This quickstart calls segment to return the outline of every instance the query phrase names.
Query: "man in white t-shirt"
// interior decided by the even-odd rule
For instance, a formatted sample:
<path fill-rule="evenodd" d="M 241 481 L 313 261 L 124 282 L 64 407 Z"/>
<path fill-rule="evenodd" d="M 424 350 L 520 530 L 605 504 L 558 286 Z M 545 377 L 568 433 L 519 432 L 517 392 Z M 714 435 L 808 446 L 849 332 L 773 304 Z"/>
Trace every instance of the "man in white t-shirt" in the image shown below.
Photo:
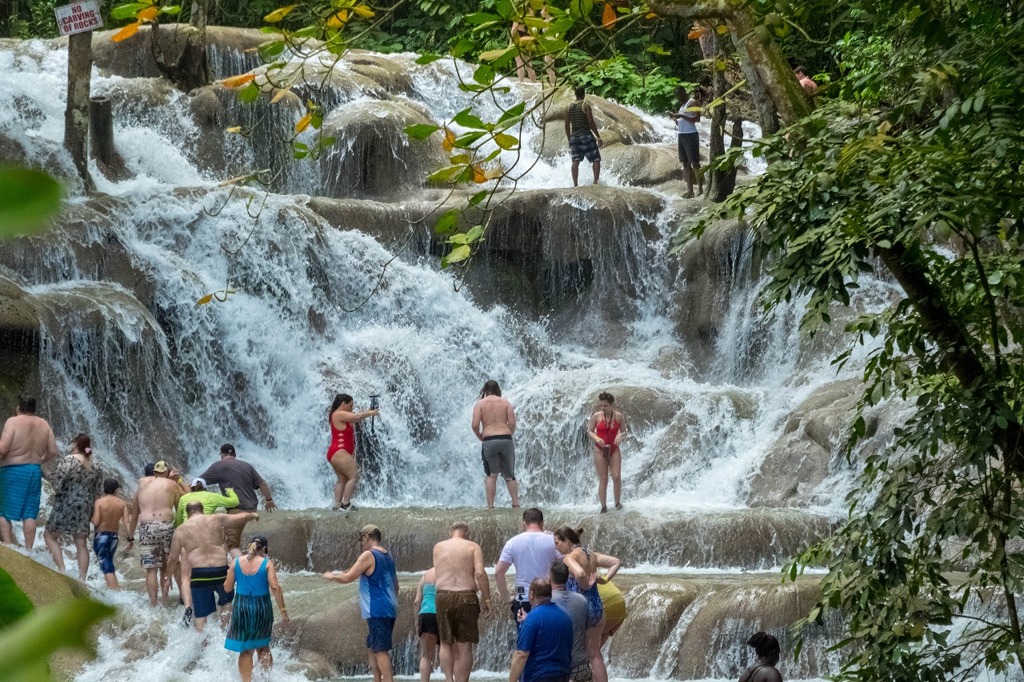
<path fill-rule="evenodd" d="M 678 112 L 666 112 L 669 117 L 676 121 L 677 129 L 677 144 L 679 161 L 683 164 L 688 191 L 685 197 L 690 198 L 694 197 L 693 186 L 695 176 L 699 187 L 699 193 L 703 195 L 703 178 L 700 171 L 699 135 L 695 124 L 700 120 L 700 106 L 696 91 L 693 97 L 689 96 L 686 89 L 681 86 L 676 88 L 675 94 L 681 105 Z"/>
<path fill-rule="evenodd" d="M 561 560 L 562 556 L 555 547 L 553 535 L 544 531 L 544 520 L 542 510 L 530 507 L 523 512 L 522 523 L 523 531 L 506 542 L 502 550 L 494 571 L 497 591 L 499 600 L 510 603 L 512 617 L 518 626 L 530 609 L 528 598 L 530 583 L 537 578 L 547 578 L 552 561 Z M 506 582 L 506 573 L 511 566 L 515 566 L 515 594 L 510 596 Z"/>

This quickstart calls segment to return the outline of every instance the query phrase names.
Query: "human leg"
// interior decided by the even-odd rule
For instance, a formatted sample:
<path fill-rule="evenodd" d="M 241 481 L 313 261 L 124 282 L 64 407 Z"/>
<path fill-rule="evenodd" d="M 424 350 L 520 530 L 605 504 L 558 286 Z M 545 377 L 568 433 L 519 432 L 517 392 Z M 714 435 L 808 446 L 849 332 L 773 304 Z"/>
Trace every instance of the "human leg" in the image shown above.
<path fill-rule="evenodd" d="M 601 163 L 600 158 L 592 163 L 593 177 L 595 185 L 599 183 L 600 171 Z"/>
<path fill-rule="evenodd" d="M 375 660 L 380 682 L 393 682 L 393 673 L 389 650 L 381 652 L 374 652 L 374 656 Z"/>
<path fill-rule="evenodd" d="M 157 606 L 158 582 L 157 567 L 145 568 L 146 573 L 145 580 L 146 584 L 146 588 L 149 598 L 150 605 L 154 607 Z"/>
<path fill-rule="evenodd" d="M 57 537 L 49 528 L 45 528 L 43 535 L 44 542 L 49 551 L 58 571 L 62 573 L 66 570 L 61 545 Z"/>
<path fill-rule="evenodd" d="M 13 527 L 10 521 L 4 517 L 0 517 L 0 543 L 7 544 L 12 544 Z"/>
<path fill-rule="evenodd" d="M 485 492 L 487 503 L 487 509 L 493 509 L 494 507 L 496 492 L 496 487 L 497 475 L 485 475 Z"/>
<path fill-rule="evenodd" d="M 266 675 L 272 670 L 273 664 L 273 656 L 270 647 L 268 646 L 257 649 L 257 657 Z"/>
<path fill-rule="evenodd" d="M 607 510 L 607 489 L 609 470 L 608 460 L 605 458 L 602 447 L 595 447 L 593 452 L 595 468 L 599 479 L 598 494 L 602 512 Z"/>
<path fill-rule="evenodd" d="M 250 682 L 252 677 L 253 667 L 253 650 L 239 653 L 238 668 L 242 681 L 243 682 Z"/>
<path fill-rule="evenodd" d="M 445 682 L 453 682 L 454 676 L 455 653 L 452 644 L 447 642 L 442 641 L 440 644 L 440 665 L 444 676 Z"/>
<path fill-rule="evenodd" d="M 519 508 L 520 506 L 518 492 L 518 483 L 515 478 L 506 479 L 506 484 L 511 500 L 511 508 Z"/>
<path fill-rule="evenodd" d="M 348 479 L 343 470 L 341 464 L 342 457 L 349 456 L 342 452 L 337 452 L 329 462 L 331 467 L 335 474 L 337 479 L 333 489 L 334 495 L 334 508 L 338 508 L 341 504 L 345 484 Z"/>
<path fill-rule="evenodd" d="M 339 479 L 344 478 L 343 483 L 341 496 L 339 500 L 339 505 L 346 506 L 350 504 L 359 477 L 357 464 L 355 458 L 343 452 L 339 452 L 332 461 L 338 460 L 338 470 L 340 473 Z"/>
<path fill-rule="evenodd" d="M 604 617 L 602 616 L 601 620 L 593 626 L 588 628 L 586 632 L 586 640 L 588 656 L 590 662 L 593 675 L 593 682 L 608 682 L 608 678 L 607 669 L 601 653 L 601 638 L 604 627 Z"/>
<path fill-rule="evenodd" d="M 77 534 L 72 537 L 77 550 L 77 561 L 79 572 L 79 578 L 82 582 L 86 579 L 88 570 L 89 560 L 89 551 L 87 545 L 87 536 L 83 534 Z"/>
<path fill-rule="evenodd" d="M 37 531 L 37 523 L 35 518 L 27 518 L 22 520 L 25 546 L 26 550 L 31 551 L 34 547 Z"/>
<path fill-rule="evenodd" d="M 622 457 L 620 449 L 617 446 L 611 454 L 609 465 L 609 474 L 611 478 L 613 486 L 613 492 L 616 509 L 621 507 L 621 490 L 622 486 L 621 477 L 621 467 Z"/>
<path fill-rule="evenodd" d="M 578 186 L 578 180 L 580 159 L 572 159 L 571 170 L 571 174 L 574 187 Z"/>
<path fill-rule="evenodd" d="M 454 663 L 453 670 L 454 682 L 468 682 L 472 668 L 473 658 L 473 644 L 466 642 L 457 642 L 453 644 Z"/>
<path fill-rule="evenodd" d="M 430 677 L 433 669 L 435 654 L 437 647 L 437 635 L 424 632 L 419 635 L 420 648 L 419 661 L 419 672 L 421 682 L 429 682 Z M 444 657 L 442 652 L 442 670 L 444 667 Z M 445 676 L 447 681 L 447 673 Z"/>

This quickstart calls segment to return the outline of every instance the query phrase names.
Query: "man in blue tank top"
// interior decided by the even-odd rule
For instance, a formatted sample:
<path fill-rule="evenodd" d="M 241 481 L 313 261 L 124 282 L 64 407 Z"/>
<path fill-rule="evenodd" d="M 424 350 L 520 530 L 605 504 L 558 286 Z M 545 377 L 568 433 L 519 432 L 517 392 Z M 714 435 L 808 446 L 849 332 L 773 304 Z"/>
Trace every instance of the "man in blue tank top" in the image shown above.
<path fill-rule="evenodd" d="M 374 682 L 393 682 L 393 671 L 389 652 L 393 648 L 392 634 L 397 614 L 399 589 L 395 565 L 392 555 L 381 545 L 382 537 L 380 529 L 371 523 L 360 530 L 359 541 L 363 551 L 351 568 L 343 572 L 332 571 L 322 574 L 325 579 L 343 584 L 347 584 L 359 579 L 360 604 L 362 616 L 367 622 L 368 632 L 366 643 Z"/>

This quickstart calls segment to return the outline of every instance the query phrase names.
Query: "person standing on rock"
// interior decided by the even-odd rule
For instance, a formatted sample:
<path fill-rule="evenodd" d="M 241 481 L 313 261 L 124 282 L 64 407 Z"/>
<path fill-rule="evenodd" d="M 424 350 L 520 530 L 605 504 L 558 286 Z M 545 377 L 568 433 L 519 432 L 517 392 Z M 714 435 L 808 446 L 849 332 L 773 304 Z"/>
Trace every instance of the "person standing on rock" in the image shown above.
<path fill-rule="evenodd" d="M 220 495 L 212 491 L 207 490 L 207 483 L 200 476 L 192 480 L 191 492 L 184 494 L 179 500 L 175 518 L 175 527 L 179 526 L 187 519 L 186 508 L 191 501 L 199 501 L 203 506 L 205 514 L 213 514 L 220 508 L 227 510 L 233 509 L 239 505 L 239 499 L 233 488 L 227 488 L 224 495 Z"/>
<path fill-rule="evenodd" d="M 356 441 L 354 424 L 380 414 L 377 409 L 354 412 L 354 399 L 349 394 L 337 394 L 329 409 L 329 424 L 331 435 L 331 441 L 327 454 L 327 460 L 337 477 L 337 481 L 334 487 L 334 510 L 345 512 L 355 511 L 355 507 L 350 504 L 359 476 L 355 455 Z"/>
<path fill-rule="evenodd" d="M 231 603 L 233 596 L 224 586 L 228 571 L 228 555 L 224 539 L 227 528 L 240 528 L 250 521 L 258 520 L 258 514 L 251 513 L 233 515 L 225 514 L 205 515 L 203 501 L 193 500 L 186 504 L 187 519 L 175 530 L 169 554 L 167 568 L 168 574 L 174 574 L 180 563 L 183 568 L 183 577 L 188 579 L 188 596 L 185 600 L 186 612 L 186 621 L 192 620 L 197 631 L 203 631 L 208 617 L 221 609 L 223 621 L 227 618 L 226 607 Z"/>
<path fill-rule="evenodd" d="M 532 581 L 529 590 L 529 599 L 532 607 L 519 630 L 510 668 L 508 682 L 568 682 L 572 668 L 573 623 L 567 612 L 551 600 L 552 592 L 550 583 L 546 579 L 540 578 Z"/>
<path fill-rule="evenodd" d="M 485 476 L 485 491 L 488 510 L 494 507 L 498 474 L 501 473 L 510 495 L 512 508 L 519 508 L 518 484 L 515 478 L 515 454 L 513 437 L 517 424 L 514 410 L 508 400 L 501 397 L 501 388 L 496 380 L 487 380 L 484 385 L 479 398 L 474 405 L 472 420 L 473 433 L 481 442 L 481 454 Z"/>
<path fill-rule="evenodd" d="M 247 553 L 234 559 L 229 568 L 224 583 L 224 591 L 234 594 L 231 620 L 225 642 L 225 649 L 239 653 L 238 668 L 242 682 L 250 682 L 254 665 L 253 656 L 255 652 L 265 672 L 269 674 L 273 664 L 273 657 L 270 649 L 274 620 L 273 608 L 270 594 L 274 596 L 284 624 L 290 622 L 274 564 L 267 558 L 268 542 L 265 536 L 254 536 L 249 544 Z"/>
<path fill-rule="evenodd" d="M 588 607 L 586 598 L 575 592 L 566 589 L 569 573 L 568 569 L 562 561 L 556 561 L 551 564 L 550 571 L 550 581 L 552 593 L 551 601 L 562 607 L 570 616 L 573 628 L 572 667 L 571 679 L 575 682 L 590 682 L 593 678 L 588 656 L 586 637 L 588 613 Z"/>
<path fill-rule="evenodd" d="M 257 512 L 258 507 L 258 499 L 255 493 L 258 489 L 264 496 L 266 512 L 272 512 L 277 509 L 270 487 L 251 464 L 237 459 L 235 447 L 228 442 L 220 447 L 220 461 L 213 464 L 198 477 L 204 480 L 207 485 L 219 485 L 223 494 L 227 495 L 228 490 L 233 489 L 239 500 L 238 506 L 228 510 L 229 514 Z M 231 527 L 226 529 L 225 538 L 229 552 L 234 558 L 241 555 L 240 545 L 245 525 L 241 527 Z"/>
<path fill-rule="evenodd" d="M 439 631 L 436 610 L 436 574 L 434 568 L 430 568 L 424 574 L 418 584 L 414 607 L 418 613 L 417 631 L 420 647 L 419 664 L 420 682 L 429 682 L 430 677 L 438 654 Z"/>
<path fill-rule="evenodd" d="M 35 541 L 42 480 L 41 465 L 58 454 L 54 433 L 48 423 L 42 418 L 35 416 L 36 398 L 23 394 L 19 399 L 14 416 L 6 420 L 0 438 L 0 542 L 10 545 L 13 541 L 13 521 L 22 522 L 25 548 L 32 551 Z"/>
<path fill-rule="evenodd" d="M 691 98 L 685 88 L 681 86 L 676 88 L 675 93 L 681 106 L 677 112 L 667 112 L 667 115 L 675 121 L 677 126 L 677 137 L 678 157 L 684 168 L 684 175 L 687 185 L 687 198 L 694 198 L 693 188 L 695 177 L 699 186 L 698 194 L 703 194 L 703 177 L 700 171 L 699 135 L 696 126 L 700 119 L 700 106 L 696 91 Z"/>
<path fill-rule="evenodd" d="M 593 181 L 595 185 L 599 182 L 601 159 L 600 149 L 603 145 L 590 103 L 585 101 L 585 88 L 580 86 L 575 88 L 575 101 L 569 104 L 565 116 L 565 130 L 569 143 L 572 164 L 571 173 L 574 187 L 578 186 L 579 166 L 581 161 L 585 158 L 592 164 L 593 176 Z"/>
<path fill-rule="evenodd" d="M 626 420 L 624 414 L 614 409 L 614 397 L 608 392 L 602 392 L 598 397 L 598 410 L 592 416 L 588 425 L 588 434 L 594 445 L 593 453 L 595 466 L 599 479 L 598 497 L 601 504 L 601 513 L 607 513 L 607 489 L 609 474 L 612 480 L 615 508 L 621 511 L 621 468 L 622 458 L 619 445 L 626 435 Z"/>
<path fill-rule="evenodd" d="M 347 584 L 359 579 L 360 604 L 362 617 L 366 620 L 368 628 L 366 643 L 370 668 L 375 682 L 393 682 L 393 670 L 390 654 L 393 644 L 393 629 L 397 616 L 399 588 L 394 558 L 382 544 L 382 533 L 376 525 L 368 524 L 362 528 L 358 536 L 362 551 L 353 566 L 343 572 L 334 571 L 321 574 L 325 579 L 342 584 Z"/>
<path fill-rule="evenodd" d="M 118 532 L 122 524 L 127 532 L 129 520 L 128 508 L 125 502 L 115 494 L 121 486 L 116 479 L 108 478 L 103 481 L 103 496 L 95 500 L 91 521 L 95 529 L 93 547 L 100 569 L 103 574 L 107 587 L 114 590 L 120 589 L 115 570 L 114 559 L 119 543 Z"/>
<path fill-rule="evenodd" d="M 780 657 L 780 646 L 778 640 L 773 636 L 764 632 L 757 632 L 747 641 L 748 645 L 754 648 L 757 655 L 757 663 L 749 667 L 739 678 L 739 682 L 783 682 L 783 678 L 775 666 L 778 662 Z"/>
<path fill-rule="evenodd" d="M 80 433 L 73 438 L 71 453 L 59 462 L 50 479 L 54 491 L 51 500 L 51 508 L 44 533 L 44 541 L 58 570 L 63 573 L 65 568 L 60 536 L 71 536 L 77 549 L 77 560 L 80 580 L 86 580 L 89 562 L 89 552 L 87 542 L 95 502 L 103 493 L 103 478 L 93 462 L 91 440 L 87 435 Z"/>
<path fill-rule="evenodd" d="M 468 539 L 469 527 L 466 523 L 457 522 L 452 525 L 450 538 L 435 545 L 433 551 L 433 564 L 436 582 L 436 606 L 438 627 L 441 646 L 441 665 L 447 682 L 468 682 L 473 662 L 473 645 L 479 642 L 479 617 L 481 613 L 488 614 L 490 609 L 490 588 L 484 565 L 482 550 L 478 544 Z M 483 601 L 482 609 L 477 593 L 478 588 Z"/>
<path fill-rule="evenodd" d="M 523 511 L 522 522 L 523 531 L 506 542 L 494 570 L 497 594 L 501 603 L 509 603 L 513 620 L 519 626 L 531 608 L 527 595 L 531 582 L 537 578 L 545 578 L 548 574 L 551 563 L 563 558 L 556 548 L 553 535 L 544 531 L 544 517 L 540 509 L 530 508 Z M 510 597 L 506 581 L 506 574 L 509 568 L 514 566 L 516 570 L 515 579 L 515 594 Z"/>
<path fill-rule="evenodd" d="M 145 477 L 139 480 L 133 501 L 128 530 L 129 549 L 135 541 L 135 529 L 139 527 L 139 553 L 140 563 L 146 574 L 145 580 L 151 606 L 157 606 L 158 584 L 166 602 L 169 592 L 171 574 L 166 571 L 168 557 L 174 533 L 173 521 L 177 502 L 181 495 L 179 484 L 170 478 L 171 470 L 164 460 L 155 463 L 153 477 Z"/>

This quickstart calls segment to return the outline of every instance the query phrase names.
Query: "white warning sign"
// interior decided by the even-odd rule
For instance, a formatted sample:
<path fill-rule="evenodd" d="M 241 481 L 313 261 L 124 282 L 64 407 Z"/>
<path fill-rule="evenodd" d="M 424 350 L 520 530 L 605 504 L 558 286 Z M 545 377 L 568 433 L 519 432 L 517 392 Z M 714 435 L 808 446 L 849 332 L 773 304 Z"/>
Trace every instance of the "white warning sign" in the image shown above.
<path fill-rule="evenodd" d="M 73 4 L 58 7 L 54 9 L 60 34 L 63 36 L 75 34 L 102 28 L 103 24 L 97 0 L 84 0 Z"/>

